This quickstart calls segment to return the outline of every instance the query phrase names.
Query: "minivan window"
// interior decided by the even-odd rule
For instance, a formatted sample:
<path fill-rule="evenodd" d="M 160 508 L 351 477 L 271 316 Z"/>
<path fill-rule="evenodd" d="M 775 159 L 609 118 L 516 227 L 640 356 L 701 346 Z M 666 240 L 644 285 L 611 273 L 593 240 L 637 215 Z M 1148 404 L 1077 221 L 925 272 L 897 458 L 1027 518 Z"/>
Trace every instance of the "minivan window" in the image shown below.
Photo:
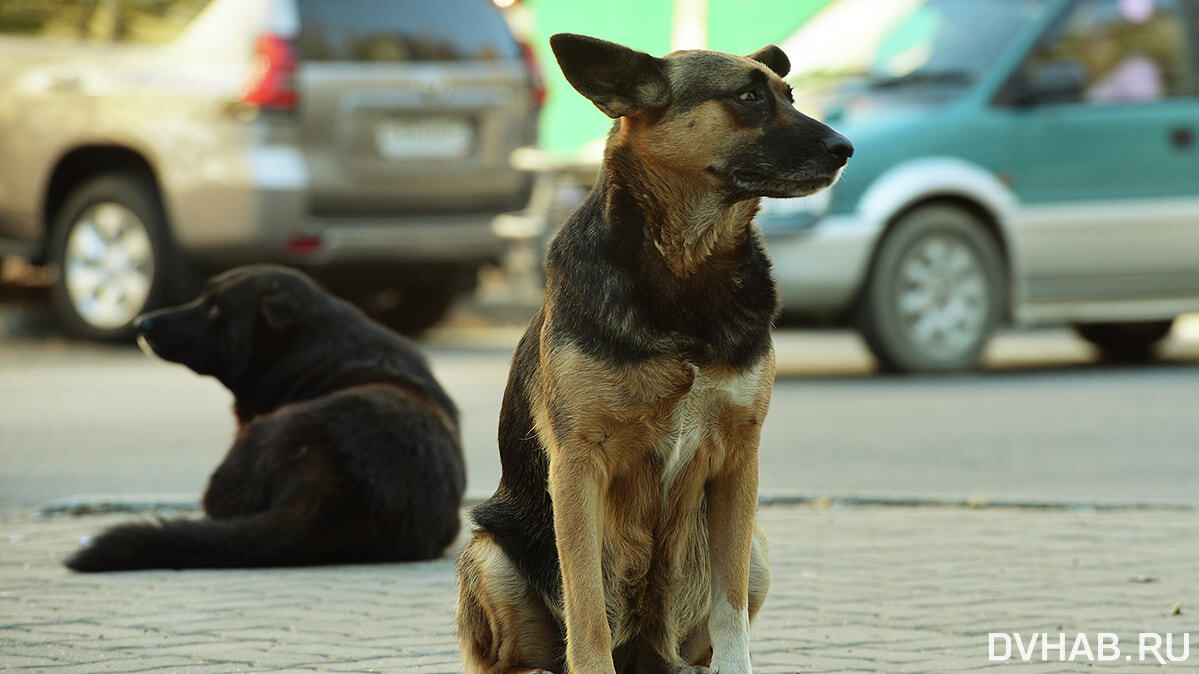
<path fill-rule="evenodd" d="M 1043 18 L 1051 0 L 886 0 L 836 0 L 788 40 L 789 55 L 793 55 L 794 73 L 788 78 L 806 97 L 826 95 L 844 87 L 863 83 L 884 87 L 931 84 L 968 85 L 994 64 L 996 58 L 1020 30 Z M 829 34 L 846 35 L 833 49 L 824 37 Z M 806 31 L 820 31 L 808 38 Z"/>
<path fill-rule="evenodd" d="M 1078 66 L 1084 77 L 1081 96 L 1086 102 L 1100 104 L 1141 102 L 1188 95 L 1192 92 L 1186 60 L 1188 56 L 1186 31 L 1178 0 L 1081 0 L 1060 23 L 1060 28 L 1034 51 L 1024 69 L 1028 72 L 1054 64 L 1068 63 Z"/>
<path fill-rule="evenodd" d="M 0 34 L 12 34 L 54 39 L 74 39 L 80 37 L 89 18 L 96 5 L 96 0 L 12 0 L 0 2 Z"/>
<path fill-rule="evenodd" d="M 1042 2 L 1038 0 L 927 0 L 918 4 L 879 44 L 867 74 L 876 86 L 886 86 L 911 83 L 971 83 L 992 66 L 1002 50 L 1008 45 L 1017 31 L 1038 15 Z"/>
<path fill-rule="evenodd" d="M 418 2 L 387 0 L 300 0 L 301 33 L 298 42 L 301 57 L 307 60 L 380 61 L 407 61 L 514 60 L 520 58 L 519 50 L 497 8 L 488 0 L 439 0 L 435 2 Z"/>

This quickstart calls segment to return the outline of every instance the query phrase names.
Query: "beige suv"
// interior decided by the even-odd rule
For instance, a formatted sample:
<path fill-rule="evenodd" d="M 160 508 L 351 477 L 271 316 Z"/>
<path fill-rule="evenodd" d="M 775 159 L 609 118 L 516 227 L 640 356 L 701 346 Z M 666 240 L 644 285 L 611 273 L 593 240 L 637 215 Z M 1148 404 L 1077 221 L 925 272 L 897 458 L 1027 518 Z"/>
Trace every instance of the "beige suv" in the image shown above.
<path fill-rule="evenodd" d="M 528 47 L 515 39 L 496 7 L 485 0 L 338 0 L 7 0 L 0 7 L 0 250 L 58 266 L 54 306 L 65 327 L 78 335 L 123 339 L 137 313 L 192 293 L 197 278 L 236 264 L 267 260 L 299 266 L 405 331 L 416 332 L 441 316 L 456 295 L 471 288 L 479 266 L 501 254 L 504 243 L 492 225 L 496 215 L 525 206 L 530 177 L 509 167 L 512 150 L 533 143 L 544 90 Z"/>

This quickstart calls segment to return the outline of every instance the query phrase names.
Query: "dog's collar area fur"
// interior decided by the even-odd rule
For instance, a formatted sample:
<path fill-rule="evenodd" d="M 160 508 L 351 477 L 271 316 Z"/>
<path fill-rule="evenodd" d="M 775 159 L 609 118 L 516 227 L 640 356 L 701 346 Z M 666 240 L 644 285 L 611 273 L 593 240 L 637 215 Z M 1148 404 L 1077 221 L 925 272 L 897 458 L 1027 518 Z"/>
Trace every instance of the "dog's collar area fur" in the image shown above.
<path fill-rule="evenodd" d="M 610 217 L 621 211 L 629 218 L 630 208 L 612 208 L 611 200 L 627 198 L 638 213 L 632 215 L 644 224 L 644 239 L 660 255 L 667 268 L 677 277 L 686 278 L 697 274 L 712 257 L 733 255 L 744 243 L 761 201 L 755 197 L 736 199 L 708 183 L 709 176 L 691 176 L 654 170 L 638 157 L 634 150 L 621 144 L 613 144 L 608 148 L 601 173 L 602 178 L 607 184 L 608 205 L 604 212 Z"/>

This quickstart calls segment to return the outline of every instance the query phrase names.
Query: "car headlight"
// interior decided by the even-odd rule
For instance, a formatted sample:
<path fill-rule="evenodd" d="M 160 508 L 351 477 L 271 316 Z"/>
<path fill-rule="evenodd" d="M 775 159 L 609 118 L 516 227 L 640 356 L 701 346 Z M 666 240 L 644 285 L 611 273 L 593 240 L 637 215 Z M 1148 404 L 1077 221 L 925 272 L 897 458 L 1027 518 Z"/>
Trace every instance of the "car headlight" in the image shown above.
<path fill-rule="evenodd" d="M 765 233 L 782 233 L 805 229 L 813 225 L 828 213 L 832 200 L 832 189 L 827 189 L 804 197 L 780 199 L 763 197 L 761 210 L 757 216 L 757 222 Z"/>

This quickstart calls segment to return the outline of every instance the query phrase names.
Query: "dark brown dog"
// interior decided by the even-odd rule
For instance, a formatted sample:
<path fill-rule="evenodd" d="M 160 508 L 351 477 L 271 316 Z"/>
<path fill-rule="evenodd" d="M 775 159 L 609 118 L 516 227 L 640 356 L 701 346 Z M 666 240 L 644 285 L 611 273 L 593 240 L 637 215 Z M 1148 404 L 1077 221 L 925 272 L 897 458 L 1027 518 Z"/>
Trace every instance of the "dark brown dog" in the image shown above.
<path fill-rule="evenodd" d="M 136 323 L 142 338 L 159 356 L 220 380 L 234 394 L 239 428 L 232 448 L 211 477 L 203 502 L 208 519 L 128 524 L 109 529 L 65 563 L 79 572 L 153 568 L 249 567 L 414 560 L 438 557 L 459 531 L 459 509 L 465 481 L 456 408 L 431 374 L 415 345 L 363 317 L 357 309 L 323 292 L 305 276 L 285 268 L 263 265 L 234 269 L 209 281 L 198 299 L 189 304 L 144 315 Z"/>
<path fill-rule="evenodd" d="M 845 138 L 793 109 L 789 87 L 780 79 L 790 67 L 784 53 L 772 45 L 746 57 L 707 51 L 678 51 L 661 59 L 586 36 L 555 35 L 550 44 L 569 82 L 616 121 L 609 136 L 599 182 L 553 242 L 548 256 L 546 301 L 516 350 L 502 409 L 499 436 L 503 475 L 498 491 L 472 513 L 478 528 L 460 560 L 459 637 L 467 672 L 694 672 L 749 673 L 748 626 L 766 595 L 769 574 L 764 540 L 755 527 L 759 431 L 768 408 L 774 373 L 771 327 L 778 303 L 768 260 L 752 222 L 762 196 L 789 197 L 809 194 L 835 183 L 853 148 Z"/>

